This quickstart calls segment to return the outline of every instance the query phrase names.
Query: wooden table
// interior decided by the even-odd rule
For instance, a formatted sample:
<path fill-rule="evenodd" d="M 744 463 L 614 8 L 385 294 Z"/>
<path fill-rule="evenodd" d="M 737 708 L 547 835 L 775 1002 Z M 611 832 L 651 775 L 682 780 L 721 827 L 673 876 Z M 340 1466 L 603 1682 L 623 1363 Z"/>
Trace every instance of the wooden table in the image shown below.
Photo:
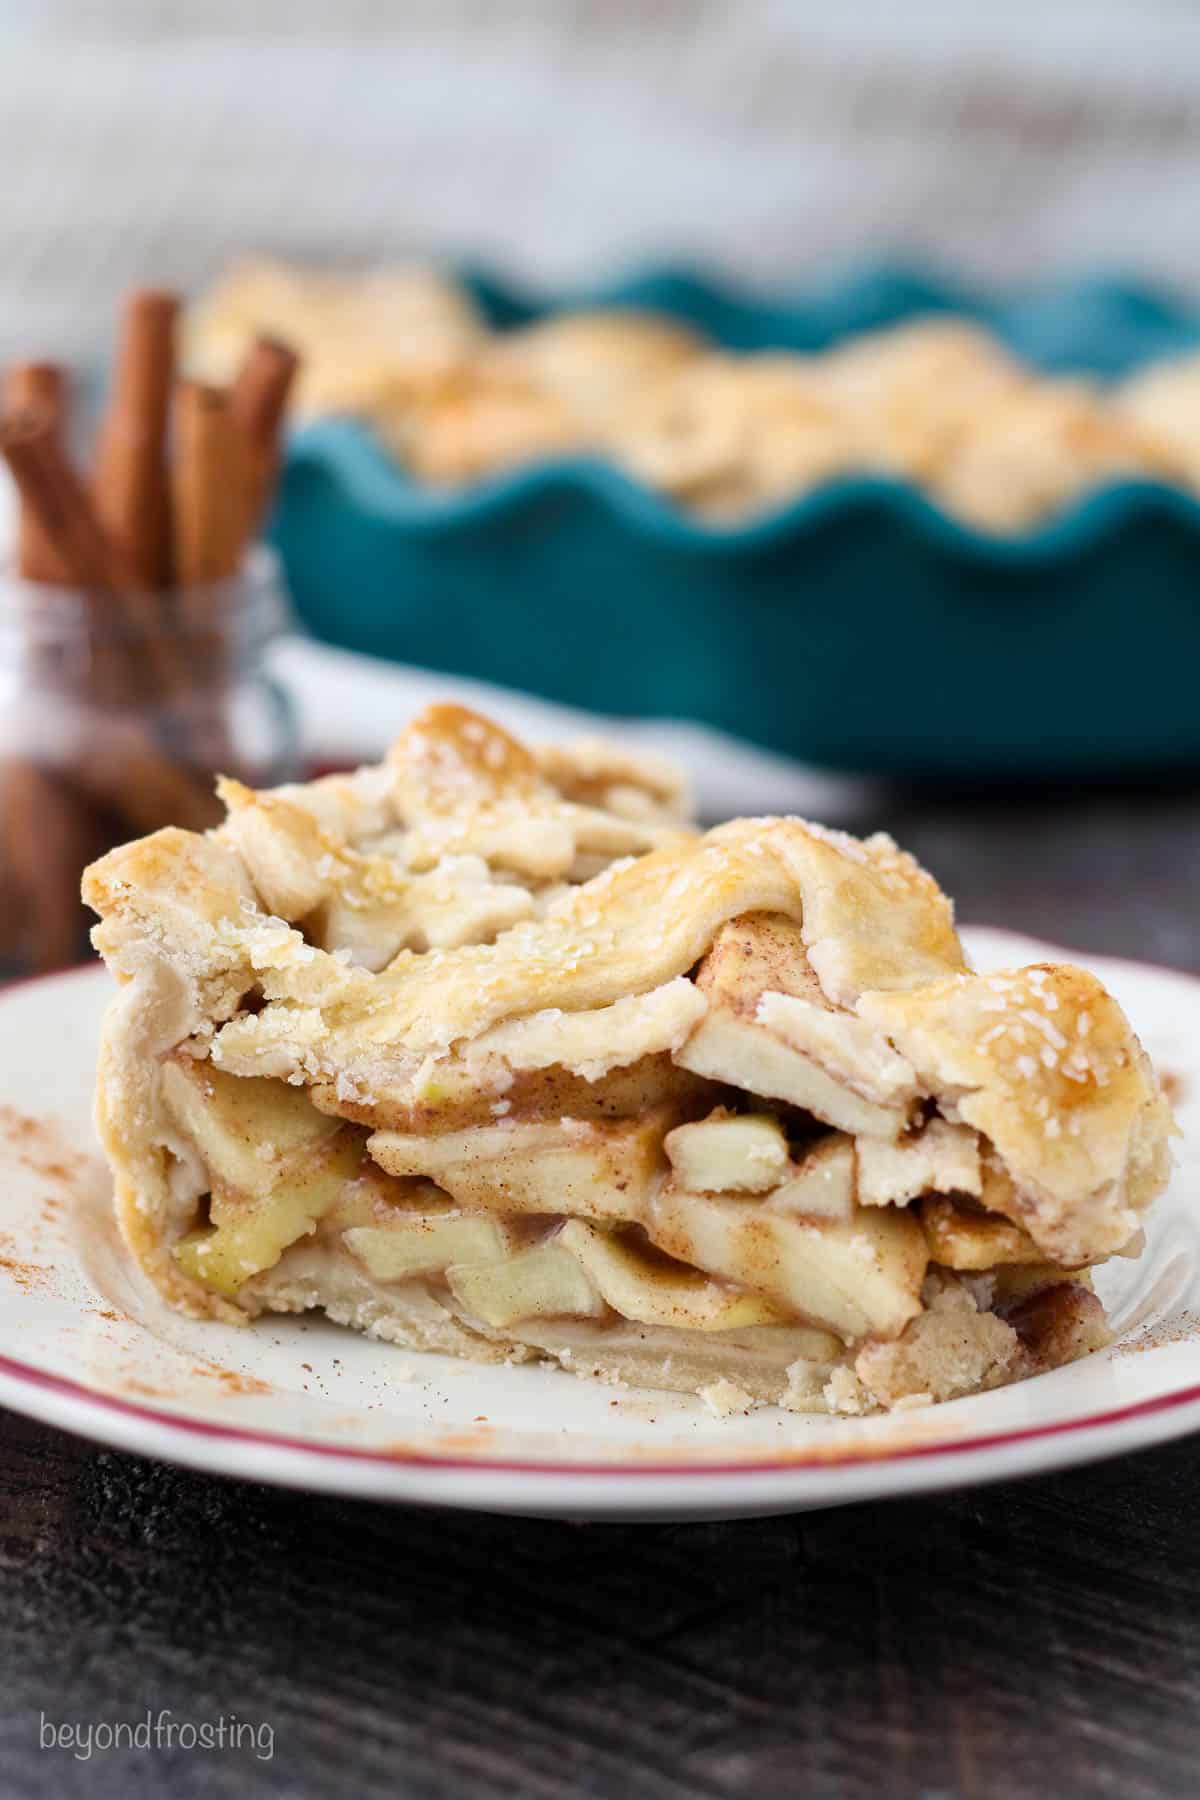
<path fill-rule="evenodd" d="M 482 1797 L 838 1797 L 1113 1797 L 1118 1800 L 1200 1795 L 1200 1440 L 1092 1469 L 969 1493 L 748 1523 L 578 1526 L 392 1510 L 235 1485 L 112 1454 L 3 1414 L 0 1477 L 0 1795 L 310 1795 Z M 1047 794 L 1024 804 L 898 795 L 881 821 L 930 864 L 971 919 L 1025 928 L 1081 946 L 1200 968 L 1200 806 L 1184 786 L 1169 793 Z M 180 1724 L 229 1718 L 273 1732 L 271 1759 L 243 1750 L 41 1750 L 42 1724 L 139 1722 L 163 1708 Z"/>

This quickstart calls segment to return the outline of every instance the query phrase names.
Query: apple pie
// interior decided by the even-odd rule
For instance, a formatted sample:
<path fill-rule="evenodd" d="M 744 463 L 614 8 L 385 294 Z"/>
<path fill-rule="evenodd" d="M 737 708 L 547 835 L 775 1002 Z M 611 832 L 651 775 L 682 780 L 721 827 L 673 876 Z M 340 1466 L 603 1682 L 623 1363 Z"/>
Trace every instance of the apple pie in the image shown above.
<path fill-rule="evenodd" d="M 264 792 L 224 780 L 225 823 L 205 835 L 170 828 L 113 851 L 86 871 L 84 897 L 102 917 L 93 937 L 119 983 L 104 1026 L 96 1109 L 128 1251 L 173 1307 L 230 1322 L 311 1309 L 395 1344 L 483 1361 L 547 1359 L 581 1375 L 705 1395 L 719 1409 L 761 1403 L 855 1413 L 970 1394 L 1070 1361 L 1107 1341 L 1091 1271 L 1109 1257 L 1137 1254 L 1144 1214 L 1168 1176 L 1171 1117 L 1148 1059 L 1116 1003 L 1091 973 L 1059 964 L 978 975 L 966 964 L 949 901 L 916 862 L 881 833 L 862 840 L 791 817 L 740 819 L 700 834 L 673 769 L 598 742 L 531 751 L 481 716 L 440 704 L 413 721 L 380 766 Z"/>
<path fill-rule="evenodd" d="M 1200 444 L 1196 420 L 1200 359 L 1162 362 L 1118 385 L 1051 377 L 1011 352 L 993 332 L 965 317 L 928 313 L 856 333 L 815 351 L 721 349 L 682 319 L 621 307 L 562 310 L 500 329 L 487 320 L 464 286 L 442 272 L 419 265 L 336 275 L 253 258 L 236 265 L 192 311 L 187 329 L 187 359 L 198 374 L 227 380 L 254 332 L 275 332 L 304 352 L 298 399 L 302 415 L 350 414 L 365 419 L 410 476 L 436 486 L 458 486 L 565 456 L 601 456 L 687 512 L 718 524 L 738 523 L 854 472 L 892 476 L 920 488 L 945 512 L 985 532 L 1027 531 L 1104 484 L 1136 478 L 1200 487 Z"/>

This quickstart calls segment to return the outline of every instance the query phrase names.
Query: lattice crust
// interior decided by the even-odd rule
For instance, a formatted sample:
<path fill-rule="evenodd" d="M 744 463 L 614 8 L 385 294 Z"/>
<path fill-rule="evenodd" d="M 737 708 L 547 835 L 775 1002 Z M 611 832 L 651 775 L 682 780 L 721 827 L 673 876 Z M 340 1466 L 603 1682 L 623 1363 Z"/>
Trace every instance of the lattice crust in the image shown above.
<path fill-rule="evenodd" d="M 567 800 L 633 819 L 686 824 L 692 816 L 691 789 L 684 772 L 667 759 L 647 752 L 632 753 L 604 739 L 584 738 L 563 746 L 541 746 L 532 751 L 541 774 Z"/>
<path fill-rule="evenodd" d="M 232 382 L 248 342 L 260 332 L 276 335 L 302 353 L 298 400 L 303 411 L 314 414 L 354 412 L 378 406 L 401 407 L 453 369 L 485 338 L 485 325 L 462 288 L 433 269 L 411 266 L 349 276 L 338 273 L 305 271 L 261 257 L 238 260 L 187 317 L 185 351 L 191 369 L 212 381 Z"/>
<path fill-rule="evenodd" d="M 414 721 L 381 767 L 264 794 L 223 782 L 229 820 L 207 837 L 169 830 L 112 853 L 87 872 L 84 895 L 103 917 L 94 938 L 123 984 L 104 1033 L 97 1114 L 116 1177 L 118 1214 L 130 1249 L 175 1305 L 232 1319 L 313 1304 L 379 1335 L 468 1355 L 526 1352 L 665 1385 L 734 1378 L 752 1396 L 847 1410 L 993 1384 L 1096 1344 L 1098 1304 L 1074 1271 L 1126 1247 L 1167 1172 L 1170 1117 L 1146 1058 L 1115 1003 L 1083 970 L 1051 966 L 982 977 L 967 971 L 947 899 L 919 866 L 883 835 L 862 841 L 794 819 L 739 820 L 701 836 L 682 823 L 683 786 L 662 766 L 598 744 L 532 754 L 488 721 L 443 705 Z M 691 1355 L 693 1333 L 719 1346 Z"/>
<path fill-rule="evenodd" d="M 1137 1228 L 1138 1216 L 1166 1182 L 1170 1115 L 1148 1060 L 1115 1001 L 1092 974 L 1068 965 L 1038 966 L 982 976 L 959 976 L 908 996 L 897 993 L 865 995 L 857 1010 L 896 1044 L 947 1111 L 991 1140 L 1011 1186 L 991 1203 L 1026 1228 L 1042 1249 L 1067 1265 L 1116 1252 Z"/>

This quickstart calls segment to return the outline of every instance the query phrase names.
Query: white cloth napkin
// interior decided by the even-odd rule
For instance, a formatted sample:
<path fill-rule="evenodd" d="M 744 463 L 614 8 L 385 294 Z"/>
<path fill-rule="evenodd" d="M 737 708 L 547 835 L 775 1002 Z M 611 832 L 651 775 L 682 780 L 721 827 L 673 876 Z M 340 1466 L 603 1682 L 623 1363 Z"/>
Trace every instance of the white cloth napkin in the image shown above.
<path fill-rule="evenodd" d="M 312 761 L 360 762 L 375 758 L 413 713 L 435 699 L 454 699 L 492 716 L 518 736 L 535 742 L 595 734 L 615 738 L 626 745 L 667 755 L 688 770 L 700 816 L 713 820 L 738 814 L 791 813 L 849 823 L 868 810 L 877 788 L 869 781 L 829 774 L 753 746 L 729 734 L 699 724 L 667 720 L 623 719 L 582 711 L 499 686 L 389 662 L 338 649 L 295 635 L 276 645 L 269 658 L 270 671 L 290 691 L 299 711 L 302 754 Z"/>
<path fill-rule="evenodd" d="M 671 757 L 689 772 L 700 817 L 714 820 L 739 814 L 790 813 L 850 824 L 867 811 L 878 787 L 872 782 L 829 774 L 755 747 L 722 731 L 687 722 L 615 718 L 586 712 L 503 687 L 390 662 L 334 648 L 294 632 L 269 651 L 268 670 L 291 695 L 298 712 L 301 756 L 306 763 L 357 763 L 376 759 L 410 716 L 435 699 L 455 699 L 497 719 L 519 737 L 535 741 L 599 735 Z M 0 564 L 11 542 L 14 508 L 10 485 L 0 479 Z M 6 703 L 14 681 L 12 670 L 0 668 L 0 707 Z"/>

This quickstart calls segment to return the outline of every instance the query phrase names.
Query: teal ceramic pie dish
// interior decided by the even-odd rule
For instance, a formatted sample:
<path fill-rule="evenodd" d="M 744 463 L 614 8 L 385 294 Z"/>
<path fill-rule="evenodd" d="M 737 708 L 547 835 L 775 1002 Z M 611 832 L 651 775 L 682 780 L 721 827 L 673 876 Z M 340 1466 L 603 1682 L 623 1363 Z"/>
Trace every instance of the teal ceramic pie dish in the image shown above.
<path fill-rule="evenodd" d="M 1200 502 L 1181 491 L 1142 482 L 1103 487 L 1032 534 L 998 539 L 956 522 L 907 485 L 873 476 L 845 478 L 742 525 L 706 525 L 596 459 L 555 460 L 449 493 L 411 482 L 364 428 L 338 419 L 301 430 L 291 445 L 273 532 L 300 617 L 319 638 L 356 650 L 516 687 L 602 713 L 702 720 L 781 753 L 833 767 L 910 775 L 981 779 L 1132 772 L 1200 763 Z M 488 276 L 466 277 L 490 318 L 501 327 L 584 302 L 655 308 L 693 323 L 729 347 L 819 349 L 843 336 L 925 312 L 955 312 L 981 321 L 1041 368 L 1117 374 L 1200 343 L 1200 319 L 1161 294 L 1114 280 L 1063 281 L 988 301 L 901 271 L 866 272 L 787 303 L 753 300 L 691 274 L 665 269 L 550 303 L 533 301 Z"/>

